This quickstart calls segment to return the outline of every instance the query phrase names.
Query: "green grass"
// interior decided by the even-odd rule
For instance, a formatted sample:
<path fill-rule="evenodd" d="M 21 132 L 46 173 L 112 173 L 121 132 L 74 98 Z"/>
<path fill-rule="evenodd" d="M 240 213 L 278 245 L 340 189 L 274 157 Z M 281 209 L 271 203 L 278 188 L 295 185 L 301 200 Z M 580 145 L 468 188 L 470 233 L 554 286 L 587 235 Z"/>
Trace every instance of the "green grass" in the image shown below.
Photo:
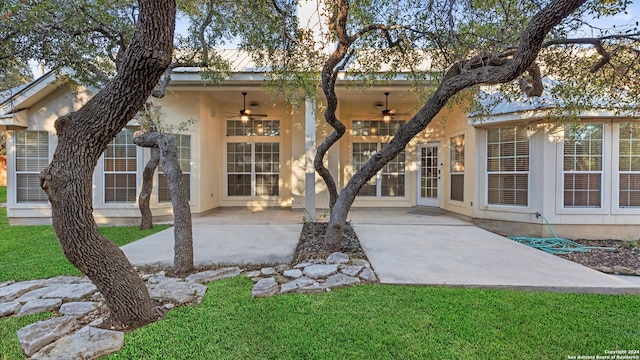
<path fill-rule="evenodd" d="M 192 307 L 183 307 L 171 311 L 164 320 L 136 330 L 126 335 L 123 349 L 108 359 L 567 359 L 569 355 L 604 355 L 605 350 L 640 349 L 640 311 L 640 297 L 526 292 L 451 288 L 372 285 L 341 289 L 318 295 L 286 295 L 257 299 L 251 298 L 251 281 L 243 276 L 211 283 L 202 305 Z"/>
<path fill-rule="evenodd" d="M 0 203 L 6 203 L 7 201 L 6 190 L 6 186 L 0 186 Z"/>
<path fill-rule="evenodd" d="M 67 259 L 63 253 L 53 230 L 52 226 L 9 226 L 6 214 L 6 208 L 0 208 L 0 282 L 8 280 L 14 280 L 18 281 L 32 279 L 47 278 L 62 275 L 82 275 Z M 150 230 L 141 231 L 136 227 L 131 226 L 123 227 L 101 227 L 100 232 L 119 246 L 123 245 L 164 229 L 168 227 L 163 225 Z"/>

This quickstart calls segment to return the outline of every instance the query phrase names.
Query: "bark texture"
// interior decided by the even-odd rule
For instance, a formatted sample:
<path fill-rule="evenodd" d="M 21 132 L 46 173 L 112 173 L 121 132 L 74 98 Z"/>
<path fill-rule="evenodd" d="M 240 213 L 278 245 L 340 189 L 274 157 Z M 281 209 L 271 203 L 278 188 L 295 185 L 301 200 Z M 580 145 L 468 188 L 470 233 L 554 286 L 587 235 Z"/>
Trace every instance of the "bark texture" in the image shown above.
<path fill-rule="evenodd" d="M 174 272 L 177 274 L 184 274 L 189 272 L 194 269 L 193 254 L 193 243 L 191 213 L 186 189 L 179 164 L 177 154 L 177 146 L 173 135 L 155 132 L 139 135 L 134 138 L 134 143 L 139 146 L 159 149 L 162 169 L 167 179 L 174 213 Z"/>
<path fill-rule="evenodd" d="M 160 161 L 160 150 L 157 148 L 150 148 L 150 158 L 143 171 L 143 175 L 142 188 L 138 200 L 139 207 L 141 214 L 141 219 L 140 230 L 153 229 L 153 217 L 150 208 L 150 197 L 153 190 L 153 177 L 156 169 Z"/>
<path fill-rule="evenodd" d="M 119 73 L 81 109 L 55 120 L 55 128 L 59 139 L 52 162 L 41 173 L 41 186 L 47 194 L 51 203 L 53 226 L 66 257 L 88 277 L 103 295 L 110 312 L 109 323 L 119 328 L 132 328 L 154 321 L 157 316 L 153 308 L 154 304 L 142 280 L 119 247 L 100 234 L 92 213 L 92 175 L 97 162 L 107 145 L 143 105 L 171 60 L 176 8 L 175 0 L 140 0 L 139 18 L 136 30 L 123 60 Z"/>
<path fill-rule="evenodd" d="M 486 54 L 466 60 L 459 61 L 451 67 L 437 89 L 415 116 L 399 129 L 389 144 L 363 165 L 361 169 L 354 174 L 346 186 L 340 193 L 331 213 L 329 225 L 325 237 L 325 246 L 330 250 L 339 248 L 344 227 L 349 210 L 362 186 L 404 149 L 411 139 L 426 128 L 431 121 L 454 95 L 465 89 L 478 84 L 499 84 L 514 80 L 528 70 L 535 71 L 532 67 L 544 43 L 545 37 L 553 27 L 583 4 L 586 0 L 561 0 L 553 2 L 533 16 L 529 24 L 521 35 L 519 45 L 509 58 L 491 57 L 487 58 Z"/>

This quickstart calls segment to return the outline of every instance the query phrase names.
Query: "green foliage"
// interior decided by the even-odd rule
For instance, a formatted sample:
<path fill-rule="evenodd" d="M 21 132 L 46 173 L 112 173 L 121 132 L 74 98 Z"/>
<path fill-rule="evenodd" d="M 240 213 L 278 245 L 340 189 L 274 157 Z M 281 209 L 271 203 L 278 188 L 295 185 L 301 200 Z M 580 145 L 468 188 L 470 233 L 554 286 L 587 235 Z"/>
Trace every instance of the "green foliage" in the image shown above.
<path fill-rule="evenodd" d="M 376 285 L 357 286 L 317 295 L 286 295 L 256 299 L 251 298 L 251 281 L 245 277 L 236 277 L 209 284 L 209 290 L 200 306 L 183 307 L 170 311 L 165 319 L 127 334 L 123 349 L 108 359 L 322 359 L 326 358 L 349 359 L 558 359 L 573 355 L 604 355 L 604 349 L 635 349 L 640 341 L 637 325 L 640 315 L 636 310 L 640 299 L 636 296 L 614 296 L 465 289 Z"/>
<path fill-rule="evenodd" d="M 5 186 L 0 186 L 0 203 L 6 203 L 7 199 L 7 187 Z"/>
<path fill-rule="evenodd" d="M 49 226 L 9 226 L 6 214 L 6 208 L 0 208 L 0 259 L 0 282 L 8 280 L 22 280 L 46 278 L 62 275 L 82 275 L 65 257 L 59 244 L 53 228 Z M 154 229 L 141 231 L 136 227 L 129 226 L 125 227 L 101 227 L 100 232 L 119 246 L 129 243 L 167 228 L 169 226 L 154 226 Z"/>

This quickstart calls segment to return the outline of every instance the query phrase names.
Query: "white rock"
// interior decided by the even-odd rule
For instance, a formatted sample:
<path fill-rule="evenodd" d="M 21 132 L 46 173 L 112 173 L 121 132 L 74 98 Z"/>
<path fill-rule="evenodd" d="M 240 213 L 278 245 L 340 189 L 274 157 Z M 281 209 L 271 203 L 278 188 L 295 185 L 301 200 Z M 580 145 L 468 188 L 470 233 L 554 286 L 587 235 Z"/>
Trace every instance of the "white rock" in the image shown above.
<path fill-rule="evenodd" d="M 334 274 L 326 279 L 324 286 L 332 288 L 338 287 L 355 285 L 360 283 L 360 279 L 343 274 Z"/>
<path fill-rule="evenodd" d="M 304 268 L 306 267 L 315 264 L 312 262 L 302 262 L 304 263 L 300 263 L 294 266 L 294 269 L 299 269 Z"/>
<path fill-rule="evenodd" d="M 0 302 L 8 302 L 13 300 L 17 298 L 23 294 L 31 290 L 42 287 L 44 286 L 41 280 L 30 280 L 28 281 L 18 282 L 7 285 L 0 288 Z"/>
<path fill-rule="evenodd" d="M 347 254 L 339 252 L 335 252 L 330 255 L 329 256 L 326 261 L 327 264 L 345 264 L 349 262 L 349 258 Z"/>
<path fill-rule="evenodd" d="M 202 284 L 218 280 L 225 278 L 236 276 L 240 274 L 242 270 L 237 267 L 226 267 L 221 269 L 210 270 L 190 275 L 185 279 L 186 281 L 195 282 Z"/>
<path fill-rule="evenodd" d="M 299 269 L 291 269 L 289 270 L 285 270 L 283 273 L 284 276 L 290 278 L 298 278 L 302 276 L 302 271 Z"/>
<path fill-rule="evenodd" d="M 366 268 L 370 268 L 370 264 L 368 261 L 361 259 L 351 259 L 350 263 L 352 264 L 350 265 L 362 266 Z"/>
<path fill-rule="evenodd" d="M 62 300 L 58 298 L 59 299 L 38 299 L 32 300 L 24 304 L 17 315 L 21 316 L 39 313 L 56 310 L 59 308 L 62 303 Z"/>
<path fill-rule="evenodd" d="M 67 316 L 72 316 L 78 318 L 83 316 L 99 307 L 101 305 L 97 302 L 70 302 L 62 305 L 59 310 L 60 313 Z"/>
<path fill-rule="evenodd" d="M 252 291 L 252 297 L 262 297 L 271 296 L 276 294 L 278 290 L 278 285 L 277 281 L 273 278 L 267 278 L 259 281 L 253 286 Z"/>
<path fill-rule="evenodd" d="M 0 287 L 2 287 L 15 283 L 15 281 L 11 280 L 7 281 L 5 281 L 0 283 Z"/>
<path fill-rule="evenodd" d="M 91 294 L 97 291 L 96 287 L 93 283 L 89 282 L 83 282 L 76 284 L 69 284 L 58 286 L 55 290 L 48 293 L 42 298 L 59 298 L 65 301 L 76 301 L 81 300 Z"/>
<path fill-rule="evenodd" d="M 358 266 L 353 265 L 349 266 L 342 266 L 340 267 L 340 271 L 344 274 L 350 276 L 356 276 L 363 268 L 363 266 Z"/>
<path fill-rule="evenodd" d="M 315 279 L 321 277 L 326 277 L 336 273 L 338 269 L 338 264 L 326 265 L 317 264 L 305 267 L 303 273 L 306 276 Z"/>
<path fill-rule="evenodd" d="M 360 278 L 366 281 L 371 282 L 377 281 L 377 277 L 374 272 L 371 268 L 365 268 L 359 275 Z"/>
<path fill-rule="evenodd" d="M 85 281 L 90 281 L 88 278 L 75 276 L 62 275 L 57 277 L 47 279 L 43 280 L 46 285 L 55 285 L 70 284 L 77 283 Z"/>
<path fill-rule="evenodd" d="M 261 271 L 257 270 L 253 270 L 255 271 L 251 271 L 244 273 L 244 275 L 250 278 L 255 278 L 261 275 L 262 274 Z"/>
<path fill-rule="evenodd" d="M 57 317 L 34 323 L 22 328 L 17 331 L 17 336 L 22 350 L 26 356 L 30 356 L 52 342 L 68 334 L 76 323 L 75 317 L 64 316 L 62 317 Z"/>
<path fill-rule="evenodd" d="M 276 266 L 276 271 L 281 272 L 282 272 L 286 270 L 290 269 L 290 265 L 288 264 L 280 264 Z"/>
<path fill-rule="evenodd" d="M 74 333 L 66 336 L 47 346 L 32 356 L 32 359 L 93 359 L 113 353 L 121 349 L 123 344 L 124 334 L 123 332 L 102 329 L 87 326 Z"/>
<path fill-rule="evenodd" d="M 206 292 L 207 288 L 206 286 L 198 283 L 190 282 L 186 282 L 179 279 L 171 278 L 165 278 L 157 284 L 151 284 L 147 283 L 147 287 L 152 298 L 162 302 L 169 302 L 181 304 L 192 302 L 198 304 Z"/>
<path fill-rule="evenodd" d="M 261 274 L 269 276 L 270 275 L 274 275 L 278 272 L 272 267 L 265 267 L 260 270 L 261 272 Z"/>
<path fill-rule="evenodd" d="M 289 293 L 295 291 L 300 288 L 312 285 L 314 282 L 313 280 L 305 277 L 301 277 L 281 285 L 280 293 L 282 294 Z"/>
<path fill-rule="evenodd" d="M 303 294 L 313 294 L 322 293 L 326 292 L 326 288 L 317 282 L 313 284 L 308 286 L 302 287 L 297 290 L 296 289 L 296 293 Z"/>
<path fill-rule="evenodd" d="M 42 288 L 31 290 L 25 293 L 16 299 L 16 301 L 18 301 L 23 304 L 29 301 L 40 298 L 44 297 L 50 292 L 54 290 L 59 286 L 57 285 L 49 285 Z"/>
<path fill-rule="evenodd" d="M 12 315 L 18 312 L 22 306 L 21 302 L 16 301 L 12 301 L 14 302 L 0 303 L 0 318 Z"/>
<path fill-rule="evenodd" d="M 168 310 L 172 309 L 176 306 L 175 305 L 171 303 L 167 303 L 163 305 L 164 308 Z"/>

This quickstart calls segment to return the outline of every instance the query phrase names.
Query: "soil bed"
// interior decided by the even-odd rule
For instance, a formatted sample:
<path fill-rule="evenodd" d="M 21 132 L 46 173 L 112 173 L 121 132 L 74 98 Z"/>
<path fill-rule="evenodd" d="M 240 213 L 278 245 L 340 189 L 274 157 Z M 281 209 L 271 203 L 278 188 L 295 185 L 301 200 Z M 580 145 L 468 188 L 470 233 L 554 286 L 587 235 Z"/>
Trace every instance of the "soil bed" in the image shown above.
<path fill-rule="evenodd" d="M 303 228 L 301 232 L 300 238 L 294 254 L 293 264 L 297 264 L 306 261 L 318 259 L 325 259 L 331 254 L 323 249 L 323 243 L 328 223 L 324 222 L 308 222 L 303 224 Z M 351 258 L 355 258 L 368 260 L 351 225 L 347 223 L 344 230 L 341 247 L 339 251 L 345 253 Z"/>
<path fill-rule="evenodd" d="M 632 270 L 638 273 L 640 270 L 640 250 L 636 241 L 613 240 L 615 239 L 603 240 L 592 240 L 580 239 L 575 241 L 585 246 L 604 247 L 612 247 L 616 250 L 593 249 L 588 252 L 576 252 L 568 254 L 563 254 L 558 256 L 586 266 L 599 269 L 604 267 L 609 268 L 616 266 L 624 267 Z"/>

